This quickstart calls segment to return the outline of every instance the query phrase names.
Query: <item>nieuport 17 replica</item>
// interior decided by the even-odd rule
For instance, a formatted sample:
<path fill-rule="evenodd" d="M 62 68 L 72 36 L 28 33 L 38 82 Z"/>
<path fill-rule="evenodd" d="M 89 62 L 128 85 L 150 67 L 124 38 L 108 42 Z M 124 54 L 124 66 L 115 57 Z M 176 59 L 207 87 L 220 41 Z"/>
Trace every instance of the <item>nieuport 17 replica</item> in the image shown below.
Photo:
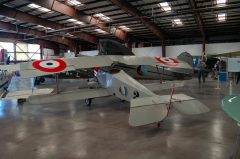
<path fill-rule="evenodd" d="M 35 95 L 29 96 L 28 101 L 33 104 L 40 104 L 73 100 L 86 99 L 87 104 L 91 104 L 91 99 L 108 96 L 114 96 L 122 100 L 130 101 L 130 107 L 129 124 L 132 126 L 140 126 L 161 121 L 167 116 L 169 111 L 172 107 L 184 114 L 198 114 L 208 112 L 209 110 L 204 104 L 193 98 L 184 94 L 174 94 L 174 90 L 170 95 L 158 95 L 153 92 L 163 89 L 170 88 L 175 84 L 165 84 L 157 83 L 143 84 L 136 80 L 143 79 L 154 80 L 158 79 L 171 80 L 183 80 L 190 79 L 193 73 L 192 62 L 193 62 L 191 56 L 187 53 L 181 54 L 178 58 L 162 57 L 138 57 L 121 44 L 110 40 L 102 40 L 100 43 L 100 50 L 98 56 L 84 56 L 69 58 L 60 58 L 48 60 L 40 60 L 31 62 L 27 62 L 9 66 L 1 69 L 12 69 L 20 72 L 21 76 L 27 78 L 32 77 L 41 76 L 79 69 L 86 69 L 90 68 L 95 70 L 95 76 L 98 86 L 98 87 L 90 89 L 80 89 L 72 91 L 40 95 Z"/>

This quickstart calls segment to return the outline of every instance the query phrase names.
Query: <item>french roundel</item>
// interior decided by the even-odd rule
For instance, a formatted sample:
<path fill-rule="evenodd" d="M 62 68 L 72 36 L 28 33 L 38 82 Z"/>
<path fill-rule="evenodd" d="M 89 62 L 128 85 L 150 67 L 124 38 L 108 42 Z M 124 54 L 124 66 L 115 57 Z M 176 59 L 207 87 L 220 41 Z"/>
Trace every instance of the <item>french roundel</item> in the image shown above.
<path fill-rule="evenodd" d="M 50 60 L 42 60 L 36 61 L 32 63 L 32 66 L 37 69 L 44 72 L 55 73 L 63 71 L 67 66 L 66 62 L 64 60 L 58 59 L 52 59 Z"/>
<path fill-rule="evenodd" d="M 155 57 L 156 60 L 161 63 L 167 66 L 174 66 L 178 65 L 179 61 L 173 58 L 169 57 Z"/>

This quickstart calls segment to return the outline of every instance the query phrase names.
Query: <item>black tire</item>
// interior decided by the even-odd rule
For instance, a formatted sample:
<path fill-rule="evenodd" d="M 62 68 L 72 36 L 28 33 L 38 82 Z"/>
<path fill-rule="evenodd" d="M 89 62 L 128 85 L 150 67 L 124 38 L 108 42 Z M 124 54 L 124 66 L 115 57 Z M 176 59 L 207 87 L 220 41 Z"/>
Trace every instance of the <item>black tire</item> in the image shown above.
<path fill-rule="evenodd" d="M 40 85 L 40 81 L 38 77 L 36 77 L 34 83 L 34 85 Z"/>
<path fill-rule="evenodd" d="M 158 129 L 159 128 L 161 127 L 161 123 L 159 121 L 157 124 Z"/>
<path fill-rule="evenodd" d="M 40 82 L 43 83 L 45 82 L 45 78 L 44 77 L 40 77 Z"/>
<path fill-rule="evenodd" d="M 85 102 L 87 106 L 91 106 L 92 100 L 92 98 L 88 98 L 84 100 L 86 101 Z"/>
<path fill-rule="evenodd" d="M 18 104 L 22 104 L 22 103 L 26 102 L 26 99 L 22 98 L 21 98 L 17 100 Z"/>

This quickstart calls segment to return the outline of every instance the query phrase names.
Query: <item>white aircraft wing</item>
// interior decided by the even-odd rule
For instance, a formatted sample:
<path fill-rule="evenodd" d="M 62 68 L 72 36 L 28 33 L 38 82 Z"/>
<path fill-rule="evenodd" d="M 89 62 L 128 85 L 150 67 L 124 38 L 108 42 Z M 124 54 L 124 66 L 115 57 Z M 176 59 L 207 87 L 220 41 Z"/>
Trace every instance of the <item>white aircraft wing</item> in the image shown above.
<path fill-rule="evenodd" d="M 20 69 L 20 65 L 18 64 L 13 64 L 11 65 L 0 65 L 0 70 L 7 70 L 9 72 L 19 71 Z"/>
<path fill-rule="evenodd" d="M 12 92 L 7 93 L 5 97 L 1 99 L 7 100 L 12 99 L 26 99 L 30 96 L 35 95 L 42 95 L 49 94 L 53 92 L 53 89 L 49 88 L 46 88 L 42 89 L 38 89 L 28 90 L 24 90 L 20 91 Z"/>
<path fill-rule="evenodd" d="M 170 95 L 155 95 L 157 96 L 139 98 L 133 99 L 130 102 L 130 107 L 129 124 L 133 126 L 139 126 L 148 124 L 160 121 L 166 117 L 167 113 L 167 107 L 169 106 L 171 97 Z M 171 102 L 174 108 L 175 109 L 181 113 L 189 115 L 205 113 L 209 111 L 209 108 L 199 101 L 191 97 L 184 94 L 174 94 L 172 99 Z"/>
<path fill-rule="evenodd" d="M 72 101 L 76 100 L 80 100 L 84 99 L 101 97 L 108 96 L 110 95 L 108 91 L 106 89 L 102 88 L 99 88 L 95 89 L 81 89 L 72 91 L 62 92 L 59 94 L 38 95 L 30 96 L 28 99 L 29 103 L 34 104 L 44 104 L 60 102 Z"/>
<path fill-rule="evenodd" d="M 145 57 L 127 56 L 123 56 L 115 55 L 117 56 L 109 55 L 102 55 L 100 56 L 95 56 L 91 57 L 89 56 L 85 56 L 70 58 L 61 58 L 45 60 L 36 60 L 38 61 L 20 63 L 16 65 L 2 66 L 0 66 L 1 71 L 2 70 L 15 71 L 19 70 L 22 77 L 26 78 L 29 77 L 33 77 L 46 75 L 51 74 L 68 71 L 78 69 L 84 68 L 88 68 L 101 67 L 110 66 L 115 63 L 122 63 L 128 65 L 147 65 L 165 67 L 170 67 L 190 69 L 192 68 L 190 65 L 177 59 L 172 58 L 168 57 Z"/>
<path fill-rule="evenodd" d="M 96 56 L 94 57 L 81 57 L 60 59 L 41 60 L 30 62 L 20 63 L 20 74 L 21 76 L 26 78 L 29 77 L 33 77 L 46 75 L 51 74 L 68 71 L 75 70 L 81 68 L 91 68 L 98 67 L 111 66 L 112 62 L 110 58 L 105 58 L 100 56 Z"/>
<path fill-rule="evenodd" d="M 168 82 L 159 83 L 161 82 L 155 83 L 148 83 L 143 85 L 148 88 L 150 90 L 154 92 L 156 91 L 160 91 L 162 90 L 175 88 L 179 87 L 183 87 L 184 85 L 184 81 L 166 81 Z"/>

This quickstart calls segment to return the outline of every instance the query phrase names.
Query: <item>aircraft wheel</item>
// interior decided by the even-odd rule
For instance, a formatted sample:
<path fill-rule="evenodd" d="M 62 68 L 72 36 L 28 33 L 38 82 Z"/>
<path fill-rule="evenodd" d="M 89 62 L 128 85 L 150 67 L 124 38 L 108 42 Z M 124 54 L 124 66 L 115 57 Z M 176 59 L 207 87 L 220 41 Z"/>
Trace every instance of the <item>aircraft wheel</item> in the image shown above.
<path fill-rule="evenodd" d="M 92 100 L 92 98 L 88 98 L 84 100 L 86 101 L 85 102 L 87 106 L 91 106 Z"/>
<path fill-rule="evenodd" d="M 27 99 L 21 98 L 17 100 L 17 103 L 21 104 L 27 101 L 25 100 Z"/>
<path fill-rule="evenodd" d="M 159 128 L 160 128 L 161 125 L 159 121 L 157 124 L 158 129 Z"/>

